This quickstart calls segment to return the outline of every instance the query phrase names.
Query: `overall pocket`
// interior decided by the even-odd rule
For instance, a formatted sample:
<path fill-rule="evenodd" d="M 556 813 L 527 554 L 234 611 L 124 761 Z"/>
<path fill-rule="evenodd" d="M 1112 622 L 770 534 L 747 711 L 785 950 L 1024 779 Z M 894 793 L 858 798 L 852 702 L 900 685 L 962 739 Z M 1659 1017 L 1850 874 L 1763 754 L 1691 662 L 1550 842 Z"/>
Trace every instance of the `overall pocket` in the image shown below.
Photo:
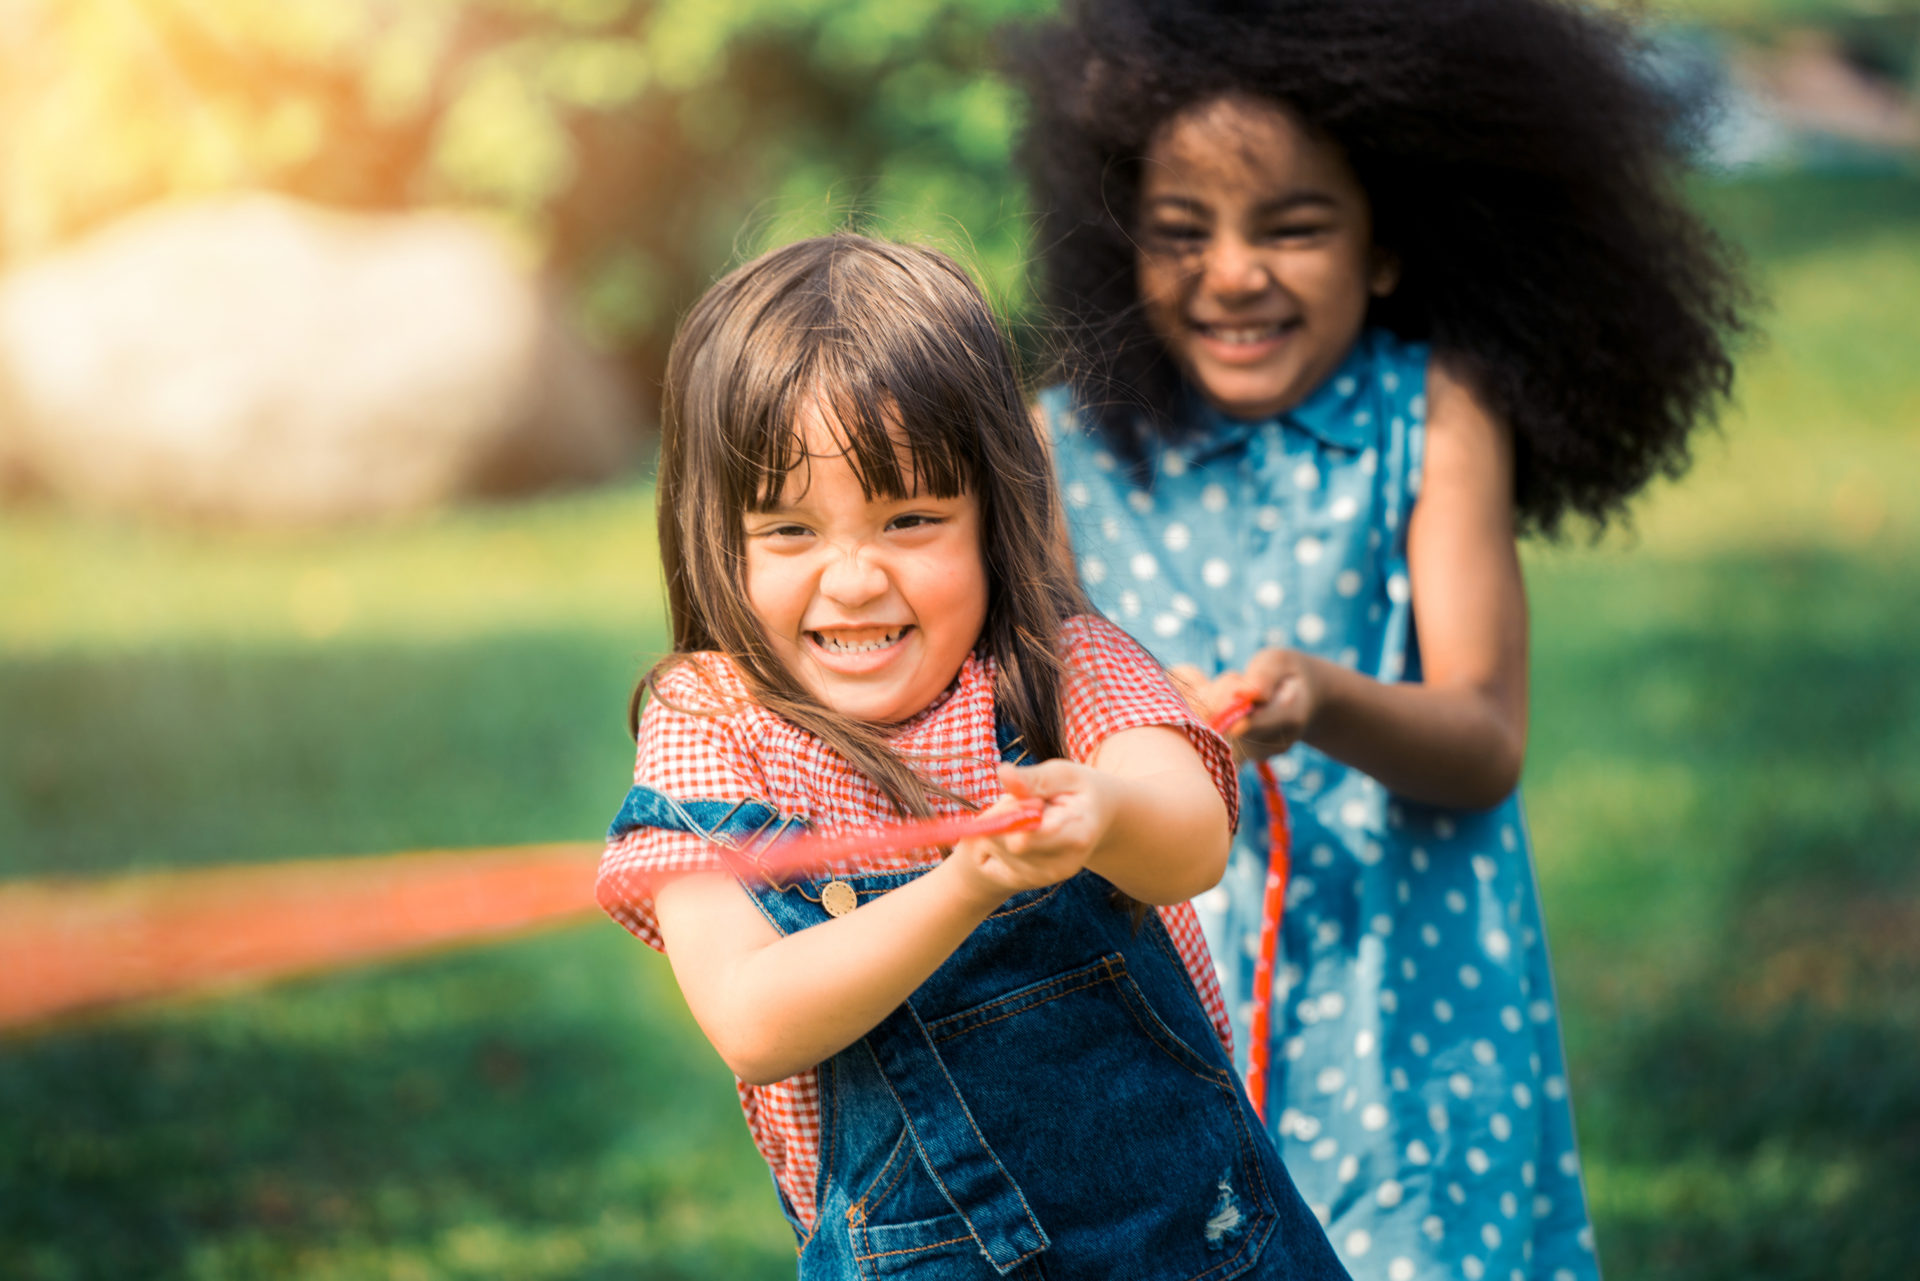
<path fill-rule="evenodd" d="M 1118 952 L 929 1022 L 926 1027 L 984 1139 L 1025 1194 L 1053 1246 L 1038 1258 L 1049 1281 L 1126 1276 L 1137 1281 L 1224 1281 L 1253 1267 L 1274 1225 L 1275 1197 L 1233 1073 L 1215 1056 L 1201 1054 L 1169 1028 Z"/>
<path fill-rule="evenodd" d="M 910 1135 L 903 1129 L 881 1169 L 856 1198 L 847 1215 L 852 1257 L 861 1277 L 870 1281 L 909 1274 L 927 1281 L 993 1281 L 998 1277 L 972 1236 L 966 1220 L 954 1211 L 929 1174 Z"/>

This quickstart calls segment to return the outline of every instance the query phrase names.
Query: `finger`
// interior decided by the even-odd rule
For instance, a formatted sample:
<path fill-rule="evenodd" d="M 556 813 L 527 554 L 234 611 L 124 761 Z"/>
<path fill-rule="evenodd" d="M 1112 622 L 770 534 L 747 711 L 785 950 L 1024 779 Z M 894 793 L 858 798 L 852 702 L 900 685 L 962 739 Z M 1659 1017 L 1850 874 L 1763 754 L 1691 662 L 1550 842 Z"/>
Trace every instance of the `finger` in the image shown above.
<path fill-rule="evenodd" d="M 999 766 L 999 776 L 1003 787 L 1009 795 L 1019 798 L 1034 798 L 1045 799 L 1072 789 L 1073 771 L 1062 768 L 1063 762 L 1045 762 L 1032 766 L 1014 766 L 1003 763 Z"/>

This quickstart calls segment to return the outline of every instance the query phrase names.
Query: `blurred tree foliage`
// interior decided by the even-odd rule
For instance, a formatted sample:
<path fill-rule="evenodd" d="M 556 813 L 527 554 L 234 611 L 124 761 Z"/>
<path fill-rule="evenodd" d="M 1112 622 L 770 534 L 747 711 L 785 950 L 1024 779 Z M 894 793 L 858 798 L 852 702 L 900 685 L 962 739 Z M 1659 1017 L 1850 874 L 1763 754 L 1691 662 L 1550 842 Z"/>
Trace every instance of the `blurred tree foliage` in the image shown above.
<path fill-rule="evenodd" d="M 366 210 L 453 206 L 500 224 L 564 285 L 587 329 L 626 360 L 643 388 L 654 384 L 676 314 L 731 260 L 786 238 L 848 224 L 937 241 L 968 259 L 1006 308 L 1016 308 L 1027 229 L 1007 164 L 1015 104 L 1009 89 L 990 74 L 996 28 L 1047 6 L 1045 0 L 10 0 L 0 6 L 0 267 L 45 250 L 150 201 L 247 188 L 275 190 L 333 207 Z"/>

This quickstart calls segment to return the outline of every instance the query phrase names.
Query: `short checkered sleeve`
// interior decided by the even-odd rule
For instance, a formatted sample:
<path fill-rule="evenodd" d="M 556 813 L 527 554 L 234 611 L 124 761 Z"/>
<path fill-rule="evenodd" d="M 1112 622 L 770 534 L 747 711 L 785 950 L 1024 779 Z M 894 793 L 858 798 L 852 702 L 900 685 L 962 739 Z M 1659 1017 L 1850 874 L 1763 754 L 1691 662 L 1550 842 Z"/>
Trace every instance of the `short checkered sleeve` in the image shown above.
<path fill-rule="evenodd" d="M 645 707 L 639 725 L 633 783 L 677 802 L 764 802 L 767 790 L 748 744 L 759 717 L 731 664 L 715 655 L 697 655 L 666 674 Z M 664 950 L 654 911 L 653 890 L 662 879 L 687 872 L 727 870 L 713 844 L 692 832 L 640 825 L 610 837 L 599 868 L 595 897 L 611 917 L 655 950 Z"/>
<path fill-rule="evenodd" d="M 1082 615 L 1069 620 L 1062 631 L 1068 671 L 1063 698 L 1069 756 L 1086 762 L 1101 741 L 1117 732 L 1148 726 L 1168 726 L 1183 731 L 1202 758 L 1229 812 L 1230 823 L 1238 830 L 1239 786 L 1231 748 L 1224 739 L 1196 717 L 1157 661 L 1133 639 L 1102 617 Z"/>

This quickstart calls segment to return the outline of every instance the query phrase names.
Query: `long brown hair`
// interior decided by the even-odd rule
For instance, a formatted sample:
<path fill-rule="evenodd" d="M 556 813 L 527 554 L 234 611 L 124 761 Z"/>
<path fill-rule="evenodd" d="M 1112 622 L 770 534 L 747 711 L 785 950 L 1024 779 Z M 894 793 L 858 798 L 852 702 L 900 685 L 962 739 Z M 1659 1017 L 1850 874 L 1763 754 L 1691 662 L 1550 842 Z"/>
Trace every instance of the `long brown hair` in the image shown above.
<path fill-rule="evenodd" d="M 669 595 L 673 649 L 635 688 L 629 724 L 636 729 L 640 703 L 664 674 L 694 652 L 719 651 L 733 659 L 755 701 L 822 739 L 878 784 L 902 814 L 926 815 L 929 794 L 945 795 L 888 747 L 886 728 L 836 714 L 810 695 L 774 654 L 746 596 L 743 515 L 770 508 L 806 450 L 795 428 L 800 408 L 819 395 L 837 420 L 851 466 L 868 496 L 906 497 L 910 485 L 938 499 L 970 492 L 978 501 L 988 593 L 986 622 L 976 648 L 996 660 L 996 706 L 1036 760 L 1064 755 L 1060 624 L 1087 608 L 1070 563 L 1050 456 L 1026 405 L 1011 353 L 984 297 L 962 267 L 935 251 L 844 233 L 788 244 L 737 268 L 708 290 L 680 326 L 668 361 L 656 499 L 660 547 Z"/>

